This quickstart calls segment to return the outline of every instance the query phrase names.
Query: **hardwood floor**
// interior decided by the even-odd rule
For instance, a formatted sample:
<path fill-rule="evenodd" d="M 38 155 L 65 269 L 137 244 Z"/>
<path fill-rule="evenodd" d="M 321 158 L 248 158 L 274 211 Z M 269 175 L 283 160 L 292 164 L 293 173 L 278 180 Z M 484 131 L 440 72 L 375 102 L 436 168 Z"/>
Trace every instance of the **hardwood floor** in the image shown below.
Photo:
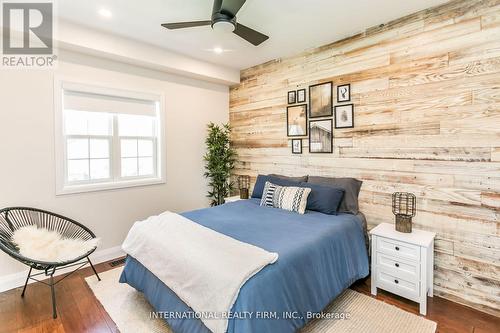
<path fill-rule="evenodd" d="M 437 332 L 442 333 L 460 333 L 464 332 L 471 333 L 493 333 L 500 332 L 500 318 L 478 311 L 466 306 L 445 299 L 440 297 L 435 296 L 431 298 L 428 296 L 427 311 L 426 318 L 431 320 L 437 322 L 438 326 Z M 408 300 L 391 293 L 378 289 L 376 298 L 385 302 L 396 306 L 409 312 L 419 315 L 419 304 Z M 370 278 L 358 281 L 350 287 L 352 289 L 371 296 L 370 289 Z"/>
<path fill-rule="evenodd" d="M 82 332 L 119 332 L 112 320 L 97 300 L 84 280 L 84 278 L 93 274 L 90 268 L 85 268 L 70 276 L 56 286 L 56 293 L 58 308 L 58 318 L 53 320 L 51 316 L 50 290 L 47 286 L 37 283 L 29 285 L 24 299 L 20 297 L 22 288 L 17 288 L 0 294 L 0 333 L 15 332 L 21 333 L 34 332 L 40 333 L 59 332 L 77 333 Z M 427 318 L 438 323 L 438 333 L 479 333 L 498 332 L 500 327 L 500 318 L 489 315 L 439 297 L 429 298 Z M 418 304 L 389 293 L 379 290 L 377 298 L 387 303 L 392 304 L 412 313 L 418 314 Z M 352 289 L 370 296 L 369 278 L 357 282 L 353 285 Z M 98 272 L 102 272 L 114 268 L 107 263 L 95 265 Z"/>

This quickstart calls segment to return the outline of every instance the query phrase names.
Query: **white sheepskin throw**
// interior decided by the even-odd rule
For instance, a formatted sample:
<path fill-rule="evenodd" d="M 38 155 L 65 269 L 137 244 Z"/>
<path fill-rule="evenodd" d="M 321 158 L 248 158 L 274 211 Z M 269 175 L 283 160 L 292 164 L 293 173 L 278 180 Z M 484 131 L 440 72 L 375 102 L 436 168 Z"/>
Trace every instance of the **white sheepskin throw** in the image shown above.
<path fill-rule="evenodd" d="M 86 253 L 98 245 L 100 239 L 96 238 L 87 240 L 65 238 L 57 232 L 35 226 L 26 226 L 15 231 L 12 237 L 12 241 L 18 246 L 21 255 L 31 259 L 49 262 L 62 262 L 74 259 Z"/>

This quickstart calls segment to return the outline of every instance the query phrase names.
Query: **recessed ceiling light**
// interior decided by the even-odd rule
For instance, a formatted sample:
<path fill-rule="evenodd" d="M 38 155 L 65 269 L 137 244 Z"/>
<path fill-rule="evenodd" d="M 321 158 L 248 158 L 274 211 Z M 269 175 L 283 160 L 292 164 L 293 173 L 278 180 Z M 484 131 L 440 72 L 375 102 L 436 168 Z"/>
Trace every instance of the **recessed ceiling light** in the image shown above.
<path fill-rule="evenodd" d="M 100 16 L 107 18 L 110 18 L 112 16 L 112 12 L 110 10 L 103 8 L 101 8 L 98 12 Z"/>
<path fill-rule="evenodd" d="M 224 48 L 218 46 L 211 48 L 209 48 L 203 49 L 208 52 L 218 54 L 216 55 L 224 54 L 230 52 L 234 51 L 233 50 Z"/>

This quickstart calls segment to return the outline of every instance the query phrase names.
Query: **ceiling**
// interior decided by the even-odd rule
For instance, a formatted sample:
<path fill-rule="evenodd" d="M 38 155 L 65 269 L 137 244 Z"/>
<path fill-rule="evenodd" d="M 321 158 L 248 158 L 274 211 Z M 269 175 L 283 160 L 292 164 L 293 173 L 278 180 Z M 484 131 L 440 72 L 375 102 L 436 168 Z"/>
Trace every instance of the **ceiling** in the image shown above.
<path fill-rule="evenodd" d="M 209 27 L 200 27 L 177 30 L 167 30 L 159 25 L 168 22 L 203 20 L 211 19 L 212 0 L 88 0 L 84 1 L 59 1 L 57 5 L 58 16 L 64 20 L 127 37 L 154 45 L 192 57 L 228 67 L 239 69 L 247 68 L 274 59 L 288 56 L 350 36 L 370 27 L 437 5 L 447 2 L 447 0 L 268 0 L 248 0 L 237 15 L 239 22 L 271 37 L 257 48 L 233 34 L 216 32 Z M 106 9 L 112 12 L 112 17 L 104 18 L 98 14 L 99 9 Z M 212 51 L 216 46 L 228 51 L 216 54 Z"/>

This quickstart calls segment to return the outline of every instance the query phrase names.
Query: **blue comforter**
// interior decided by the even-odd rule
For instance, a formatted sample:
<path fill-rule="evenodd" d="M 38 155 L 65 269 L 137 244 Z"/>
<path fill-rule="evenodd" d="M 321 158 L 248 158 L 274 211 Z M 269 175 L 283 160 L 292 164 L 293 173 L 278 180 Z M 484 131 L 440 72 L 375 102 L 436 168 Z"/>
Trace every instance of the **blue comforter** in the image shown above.
<path fill-rule="evenodd" d="M 355 281 L 368 275 L 368 260 L 362 224 L 358 217 L 346 213 L 334 216 L 312 211 L 308 211 L 303 215 L 269 207 L 261 207 L 257 199 L 252 199 L 229 203 L 216 207 L 187 212 L 182 215 L 202 225 L 239 240 L 279 254 L 278 262 L 266 267 L 246 282 L 240 292 L 231 312 L 246 318 L 230 318 L 227 332 L 235 333 L 268 332 L 277 333 L 294 332 L 308 321 L 307 312 L 320 312 L 330 302 Z M 183 302 L 165 285 L 134 258 L 129 256 L 119 282 L 125 282 L 143 293 L 156 310 L 160 312 L 193 312 L 190 308 Z M 210 332 L 199 319 L 174 318 L 170 317 L 165 319 L 176 333 Z"/>

